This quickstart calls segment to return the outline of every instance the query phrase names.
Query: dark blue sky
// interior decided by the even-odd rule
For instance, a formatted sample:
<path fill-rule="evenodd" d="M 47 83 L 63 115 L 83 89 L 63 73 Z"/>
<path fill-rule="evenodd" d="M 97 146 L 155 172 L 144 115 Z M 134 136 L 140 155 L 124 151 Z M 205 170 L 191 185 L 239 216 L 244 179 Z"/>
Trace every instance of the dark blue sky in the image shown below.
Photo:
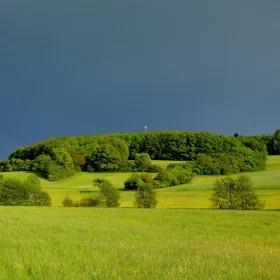
<path fill-rule="evenodd" d="M 171 129 L 206 130 L 230 134 L 237 132 L 249 134 L 273 132 L 280 124 L 280 0 L 117 0 L 0 0 L 0 90 L 1 100 L 0 157 L 4 157 L 18 146 L 52 136 L 90 134 L 101 132 L 109 132 L 142 130 L 146 123 L 151 130 Z"/>

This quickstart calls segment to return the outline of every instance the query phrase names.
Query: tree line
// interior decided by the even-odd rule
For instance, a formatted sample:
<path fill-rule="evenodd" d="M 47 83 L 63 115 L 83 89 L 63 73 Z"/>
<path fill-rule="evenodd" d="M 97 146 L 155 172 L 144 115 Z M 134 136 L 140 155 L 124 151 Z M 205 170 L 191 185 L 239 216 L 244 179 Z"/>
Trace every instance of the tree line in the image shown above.
<path fill-rule="evenodd" d="M 76 137 L 66 137 L 54 138 L 17 149 L 14 153 L 11 154 L 8 160 L 0 161 L 0 171 L 31 171 L 40 173 L 44 178 L 53 181 L 68 177 L 79 171 L 98 172 L 122 172 L 141 171 L 157 173 L 161 173 L 161 168 L 153 164 L 150 159 L 157 160 L 166 160 L 187 161 L 195 163 L 195 173 L 200 174 L 228 174 L 240 172 L 261 170 L 265 168 L 265 164 L 267 155 L 267 149 L 263 137 L 241 137 L 227 136 L 204 132 L 153 132 L 151 133 L 130 133 Z"/>

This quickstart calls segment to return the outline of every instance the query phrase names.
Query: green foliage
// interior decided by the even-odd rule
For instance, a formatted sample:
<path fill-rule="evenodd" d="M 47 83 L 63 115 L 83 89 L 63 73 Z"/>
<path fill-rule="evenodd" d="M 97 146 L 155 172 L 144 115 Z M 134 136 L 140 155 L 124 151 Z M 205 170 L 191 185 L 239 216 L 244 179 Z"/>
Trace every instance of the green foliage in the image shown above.
<path fill-rule="evenodd" d="M 161 188 L 179 185 L 182 184 L 186 184 L 190 182 L 194 176 L 193 170 L 186 165 L 174 164 L 176 165 L 169 165 L 166 170 L 163 170 L 158 173 L 154 180 L 154 187 L 157 188 Z"/>
<path fill-rule="evenodd" d="M 23 183 L 15 179 L 1 179 L 0 182 L 0 204 L 5 205 L 26 205 L 28 201 L 30 195 L 27 188 L 26 187 Z"/>
<path fill-rule="evenodd" d="M 98 180 L 94 180 L 94 185 L 95 185 L 100 188 L 101 197 L 103 198 L 106 206 L 111 208 L 114 207 L 119 207 L 120 203 L 119 202 L 120 197 L 119 193 L 117 189 L 113 188 L 112 184 L 108 181 L 103 179 L 96 179 Z"/>
<path fill-rule="evenodd" d="M 109 142 L 102 143 L 95 148 L 91 155 L 87 157 L 87 171 L 104 172 L 114 172 L 121 171 L 127 169 L 128 165 L 128 158 L 129 154 L 128 149 L 126 144 L 123 140 L 119 140 L 115 139 L 112 143 L 107 143 Z"/>
<path fill-rule="evenodd" d="M 153 184 L 149 183 L 145 183 L 140 185 L 135 195 L 135 203 L 136 207 L 141 208 L 155 208 L 157 204 L 156 196 L 156 192 L 154 189 Z"/>
<path fill-rule="evenodd" d="M 74 201 L 68 197 L 65 197 L 63 201 L 62 200 L 62 205 L 65 207 L 74 207 Z"/>
<path fill-rule="evenodd" d="M 266 150 L 262 140 L 256 137 L 254 139 L 241 137 L 234 137 L 218 135 L 203 132 L 199 133 L 185 132 L 157 132 L 153 133 L 135 133 L 104 135 L 99 135 L 83 137 L 70 137 L 54 138 L 32 145 L 19 149 L 10 156 L 9 161 L 0 162 L 0 171 L 13 171 L 17 170 L 26 171 L 36 171 L 41 173 L 44 178 L 54 181 L 71 176 L 78 170 L 82 170 L 100 172 L 108 172 L 129 171 L 128 158 L 135 161 L 134 166 L 131 170 L 139 170 L 147 172 L 159 172 L 160 168 L 151 164 L 150 158 L 154 159 L 163 160 L 192 161 L 196 160 L 199 154 L 205 154 L 214 158 L 221 154 L 232 156 L 229 162 L 230 165 L 233 160 L 235 165 L 242 161 L 241 169 L 247 171 L 252 171 L 264 169 L 266 158 Z M 277 148 L 278 133 L 275 133 L 274 146 Z"/>
<path fill-rule="evenodd" d="M 152 163 L 152 161 L 149 154 L 147 153 L 139 153 L 141 154 L 136 154 L 134 164 L 137 171 L 141 171 L 142 172 L 147 171 L 149 167 Z"/>
<path fill-rule="evenodd" d="M 163 168 L 155 164 L 150 164 L 147 169 L 146 172 L 152 173 L 156 173 L 160 172 Z"/>
<path fill-rule="evenodd" d="M 215 185 L 214 192 L 211 198 L 212 202 L 213 202 L 213 206 L 222 209 L 230 209 L 249 210 L 253 210 L 262 209 L 264 206 L 264 202 L 259 200 L 253 188 L 253 184 L 248 176 L 240 176 L 237 178 L 233 178 L 229 177 L 218 179 Z"/>
<path fill-rule="evenodd" d="M 131 190 L 137 190 L 140 186 L 141 185 L 145 183 L 153 183 L 153 176 L 147 173 L 146 173 L 139 174 L 133 174 L 125 181 L 124 185 L 124 189 L 128 191 Z"/>
<path fill-rule="evenodd" d="M 42 191 L 40 184 L 34 176 L 29 176 L 27 180 L 23 182 L 16 179 L 8 179 L 0 178 L 0 204 L 5 205 L 11 205 L 44 206 L 51 206 L 51 200 L 48 194 Z"/>
<path fill-rule="evenodd" d="M 81 208 L 82 207 L 97 207 L 102 205 L 102 198 L 99 196 L 94 197 L 90 196 L 92 197 L 86 197 L 81 199 L 79 204 Z"/>
<path fill-rule="evenodd" d="M 140 175 L 136 174 L 133 174 L 132 176 L 125 181 L 124 185 L 124 189 L 128 191 L 131 190 L 136 190 L 140 187 L 139 186 L 143 184 L 143 180 L 142 182 Z"/>
<path fill-rule="evenodd" d="M 272 140 L 274 154 L 277 155 L 279 155 L 280 153 L 280 129 L 276 130 L 276 131 L 273 136 L 273 142 Z"/>
<path fill-rule="evenodd" d="M 251 171 L 255 170 L 256 164 L 248 160 L 246 161 L 241 156 L 235 156 L 227 154 L 218 154 L 214 156 L 203 154 L 199 154 L 196 159 L 194 168 L 196 173 L 202 175 L 226 175 L 238 173 L 240 172 Z"/>
<path fill-rule="evenodd" d="M 39 193 L 41 190 L 41 183 L 38 177 L 34 175 L 30 175 L 25 181 L 25 184 L 26 188 L 30 191 L 28 192 L 35 193 Z"/>
<path fill-rule="evenodd" d="M 34 192 L 30 194 L 29 201 L 28 205 L 33 206 L 51 206 L 51 199 L 48 193 L 46 192 L 41 191 L 39 192 Z"/>
<path fill-rule="evenodd" d="M 75 167 L 79 167 L 82 170 L 84 167 L 86 163 L 86 161 L 85 157 L 81 152 L 74 150 L 73 150 L 69 152 L 72 159 L 73 163 Z"/>

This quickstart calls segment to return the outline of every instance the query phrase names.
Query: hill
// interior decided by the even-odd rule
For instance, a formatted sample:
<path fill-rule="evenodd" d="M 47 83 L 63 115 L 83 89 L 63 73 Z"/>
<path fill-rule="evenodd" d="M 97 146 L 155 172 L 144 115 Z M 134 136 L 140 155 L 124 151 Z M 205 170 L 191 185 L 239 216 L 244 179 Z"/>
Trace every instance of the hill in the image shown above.
<path fill-rule="evenodd" d="M 9 156 L 9 160 L 0 162 L 0 170 L 5 171 L 35 171 L 41 174 L 45 178 L 51 181 L 55 181 L 72 176 L 78 171 L 97 172 L 122 172 L 137 171 L 131 160 L 135 160 L 137 155 L 145 153 L 154 160 L 191 161 L 199 162 L 198 163 L 201 174 L 225 174 L 261 170 L 265 168 L 265 163 L 267 154 L 266 147 L 262 139 L 255 137 L 233 137 L 204 132 L 155 132 L 151 133 L 133 133 L 105 135 L 100 135 L 80 137 L 64 137 L 51 139 L 20 148 Z M 148 171 L 157 169 L 157 166 L 151 166 Z"/>
<path fill-rule="evenodd" d="M 52 197 L 54 206 L 59 206 L 66 195 L 74 199 L 79 199 L 92 193 L 97 192 L 97 188 L 93 187 L 92 183 L 94 178 L 103 178 L 109 180 L 117 188 L 121 190 L 124 182 L 132 173 L 96 173 L 80 172 L 71 177 L 61 180 L 53 182 L 40 178 L 43 187 Z M 169 188 L 157 190 L 159 203 L 158 208 L 210 208 L 211 206 L 209 199 L 211 195 L 214 183 L 219 176 L 197 176 L 190 184 L 177 186 Z M 280 209 L 280 156 L 269 156 L 268 158 L 266 170 L 257 172 L 250 172 L 248 174 L 255 184 L 260 198 L 266 200 L 266 209 Z M 133 207 L 134 196 L 134 192 L 127 192 L 121 191 L 121 207 Z M 31 173 L 25 172 L 6 172 L 1 174 L 8 177 L 26 178 Z M 171 161 L 156 161 L 157 164 L 164 166 L 168 165 Z"/>

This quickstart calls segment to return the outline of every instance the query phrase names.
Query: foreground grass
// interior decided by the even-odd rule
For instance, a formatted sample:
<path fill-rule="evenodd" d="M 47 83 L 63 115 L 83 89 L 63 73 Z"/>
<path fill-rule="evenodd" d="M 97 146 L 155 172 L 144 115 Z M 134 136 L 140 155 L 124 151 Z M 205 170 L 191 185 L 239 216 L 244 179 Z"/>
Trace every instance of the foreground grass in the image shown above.
<path fill-rule="evenodd" d="M 4 280 L 53 279 L 178 279 L 280 279 L 279 263 L 280 259 L 280 212 L 274 211 L 239 212 L 207 210 L 191 210 L 161 209 L 149 210 L 127 209 L 82 209 L 50 208 L 0 207 L 0 222 L 1 226 L 0 239 L 0 278 Z"/>

